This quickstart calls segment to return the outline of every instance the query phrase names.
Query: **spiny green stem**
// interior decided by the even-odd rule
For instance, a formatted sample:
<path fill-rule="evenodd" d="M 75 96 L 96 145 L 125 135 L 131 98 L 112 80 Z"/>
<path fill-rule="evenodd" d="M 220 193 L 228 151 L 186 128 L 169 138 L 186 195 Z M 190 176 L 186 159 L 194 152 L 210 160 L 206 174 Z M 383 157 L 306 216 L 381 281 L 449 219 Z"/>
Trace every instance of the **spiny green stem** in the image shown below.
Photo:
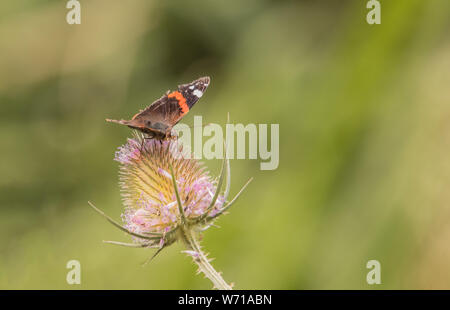
<path fill-rule="evenodd" d="M 194 261 L 198 266 L 200 271 L 204 273 L 207 278 L 211 280 L 215 288 L 221 290 L 232 290 L 231 286 L 225 282 L 220 273 L 217 272 L 210 263 L 209 260 L 202 250 L 194 232 L 189 228 L 185 228 L 187 229 L 183 229 L 182 236 L 188 250 L 195 252 L 195 255 L 191 255 Z"/>

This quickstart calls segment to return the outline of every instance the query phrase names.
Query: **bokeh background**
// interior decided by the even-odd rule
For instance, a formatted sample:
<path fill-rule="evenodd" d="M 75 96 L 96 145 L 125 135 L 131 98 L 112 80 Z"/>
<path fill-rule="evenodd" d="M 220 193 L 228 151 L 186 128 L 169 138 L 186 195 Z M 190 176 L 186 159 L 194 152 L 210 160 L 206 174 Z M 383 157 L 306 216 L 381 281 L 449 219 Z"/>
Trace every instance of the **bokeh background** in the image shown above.
<path fill-rule="evenodd" d="M 232 160 L 232 194 L 251 176 L 255 179 L 229 214 L 219 220 L 220 228 L 212 228 L 204 234 L 203 244 L 226 279 L 240 289 L 450 289 L 450 2 L 446 0 L 381 0 L 381 25 L 366 24 L 366 1 L 175 0 L 171 1 L 131 0 L 127 1 L 81 0 L 82 25 L 67 25 L 65 1 L 11 0 L 0 3 L 0 289 L 210 289 L 212 283 L 195 273 L 196 268 L 178 243 L 168 248 L 146 267 L 140 266 L 154 251 L 103 245 L 102 240 L 130 241 L 129 237 L 108 224 L 87 205 L 88 199 L 118 220 L 122 211 L 114 152 L 131 134 L 130 130 L 104 122 L 105 117 L 128 118 L 166 91 L 203 75 L 212 76 L 211 87 L 183 122 L 192 126 L 193 115 L 202 115 L 205 122 L 225 123 L 227 111 L 233 123 L 280 124 L 280 164 L 276 171 L 259 171 L 260 160 Z M 366 282 L 366 262 L 372 259 L 380 260 L 382 285 L 370 287 Z M 82 268 L 81 285 L 66 284 L 66 262 L 79 259 Z M 206 162 L 214 174 L 219 171 L 220 161 Z"/>

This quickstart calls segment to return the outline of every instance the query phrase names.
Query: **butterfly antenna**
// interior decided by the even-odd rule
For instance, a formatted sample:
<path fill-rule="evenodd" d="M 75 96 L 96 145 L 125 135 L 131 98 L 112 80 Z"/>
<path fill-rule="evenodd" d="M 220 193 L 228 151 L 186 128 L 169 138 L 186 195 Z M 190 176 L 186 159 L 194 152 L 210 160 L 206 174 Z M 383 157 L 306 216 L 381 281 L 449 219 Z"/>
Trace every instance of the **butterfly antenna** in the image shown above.
<path fill-rule="evenodd" d="M 104 119 L 108 122 L 116 123 L 118 124 L 127 125 L 128 121 L 122 120 Z"/>

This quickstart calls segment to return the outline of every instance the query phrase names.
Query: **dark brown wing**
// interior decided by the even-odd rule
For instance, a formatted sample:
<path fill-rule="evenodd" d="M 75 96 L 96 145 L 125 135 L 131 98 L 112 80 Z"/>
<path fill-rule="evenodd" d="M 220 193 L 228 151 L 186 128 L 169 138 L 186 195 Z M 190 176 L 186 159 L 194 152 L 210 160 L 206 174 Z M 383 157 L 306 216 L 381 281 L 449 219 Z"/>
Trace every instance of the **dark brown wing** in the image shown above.
<path fill-rule="evenodd" d="M 178 86 L 178 92 L 180 92 L 184 98 L 187 105 L 190 110 L 192 107 L 203 95 L 210 83 L 210 77 L 206 76 L 198 79 L 190 83 L 181 85 Z"/>
<path fill-rule="evenodd" d="M 150 130 L 165 133 L 181 120 L 189 111 L 192 106 L 197 102 L 209 85 L 210 79 L 209 77 L 203 77 L 187 84 L 179 85 L 177 91 L 171 92 L 169 91 L 159 99 L 154 102 L 147 108 L 134 115 L 131 120 L 119 120 L 121 121 L 107 119 L 107 121 L 113 122 L 128 126 L 132 128 L 147 132 Z"/>
<path fill-rule="evenodd" d="M 171 128 L 176 124 L 188 113 L 190 109 L 202 96 L 211 82 L 209 77 L 202 77 L 190 83 L 179 85 L 177 91 L 172 92 L 168 91 L 165 95 L 153 103 L 147 108 L 134 116 L 132 120 L 143 118 L 150 121 L 167 125 Z"/>
<path fill-rule="evenodd" d="M 142 126 L 153 129 L 163 131 L 163 132 L 172 127 L 181 119 L 180 115 L 183 113 L 178 101 L 176 97 L 170 97 L 170 94 L 166 94 L 157 100 L 148 107 L 134 116 L 130 122 L 130 125 L 138 125 L 137 128 Z"/>

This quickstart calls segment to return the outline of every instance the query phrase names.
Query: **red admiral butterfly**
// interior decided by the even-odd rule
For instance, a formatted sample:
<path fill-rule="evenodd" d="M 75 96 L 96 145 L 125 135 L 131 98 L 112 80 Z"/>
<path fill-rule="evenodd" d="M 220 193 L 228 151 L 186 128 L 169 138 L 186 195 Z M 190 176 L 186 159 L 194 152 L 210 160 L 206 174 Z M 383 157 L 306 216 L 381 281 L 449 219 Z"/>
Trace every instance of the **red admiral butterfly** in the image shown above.
<path fill-rule="evenodd" d="M 188 113 L 191 108 L 202 96 L 206 89 L 209 85 L 210 81 L 210 77 L 202 77 L 190 83 L 178 86 L 178 90 L 171 92 L 169 91 L 159 99 L 154 102 L 145 109 L 133 116 L 131 120 L 118 120 L 106 119 L 106 121 L 121 124 L 140 131 L 150 136 L 147 138 L 154 138 L 160 140 L 172 138 L 171 131 L 174 126 Z"/>

